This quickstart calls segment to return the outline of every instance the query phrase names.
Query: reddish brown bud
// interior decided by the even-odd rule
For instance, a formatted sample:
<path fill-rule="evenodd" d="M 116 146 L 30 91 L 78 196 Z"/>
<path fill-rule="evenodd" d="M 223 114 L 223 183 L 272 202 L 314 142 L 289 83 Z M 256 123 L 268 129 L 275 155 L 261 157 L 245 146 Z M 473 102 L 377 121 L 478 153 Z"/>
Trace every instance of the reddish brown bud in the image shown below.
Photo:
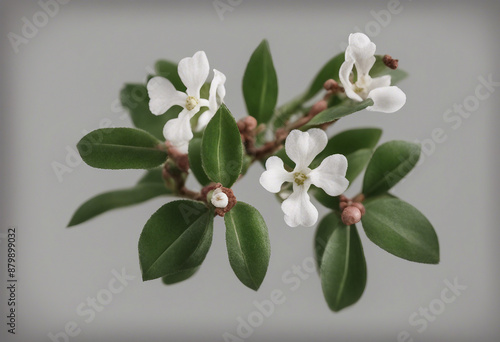
<path fill-rule="evenodd" d="M 341 211 L 342 211 L 349 206 L 348 202 L 340 202 L 339 207 Z"/>
<path fill-rule="evenodd" d="M 320 100 L 312 106 L 309 112 L 309 116 L 314 116 L 323 111 L 327 109 L 328 105 L 326 101 L 324 100 Z"/>
<path fill-rule="evenodd" d="M 389 55 L 384 55 L 383 58 L 383 63 L 388 67 L 393 70 L 398 68 L 398 59 L 394 59 Z"/>
<path fill-rule="evenodd" d="M 257 126 L 257 121 L 254 117 L 250 116 L 248 116 L 244 118 L 243 121 L 246 126 L 246 130 L 249 131 L 253 131 Z"/>
<path fill-rule="evenodd" d="M 240 132 L 245 132 L 246 129 L 246 125 L 244 121 L 243 120 L 239 120 L 238 122 L 237 120 L 237 125 Z"/>
<path fill-rule="evenodd" d="M 354 206 L 348 206 L 348 207 L 344 209 L 342 213 L 341 218 L 344 224 L 349 226 L 359 222 L 361 219 L 362 215 L 360 209 Z"/>
<path fill-rule="evenodd" d="M 366 211 L 366 210 L 363 204 L 358 202 L 353 202 L 351 205 L 359 209 L 361 213 L 361 215 L 364 215 Z"/>
<path fill-rule="evenodd" d="M 349 200 L 346 196 L 342 194 L 342 195 L 339 196 L 340 203 L 341 202 L 348 202 Z"/>
<path fill-rule="evenodd" d="M 332 79 L 328 79 L 324 84 L 323 86 L 325 90 L 331 90 L 333 88 L 337 87 L 338 85 L 336 81 Z"/>

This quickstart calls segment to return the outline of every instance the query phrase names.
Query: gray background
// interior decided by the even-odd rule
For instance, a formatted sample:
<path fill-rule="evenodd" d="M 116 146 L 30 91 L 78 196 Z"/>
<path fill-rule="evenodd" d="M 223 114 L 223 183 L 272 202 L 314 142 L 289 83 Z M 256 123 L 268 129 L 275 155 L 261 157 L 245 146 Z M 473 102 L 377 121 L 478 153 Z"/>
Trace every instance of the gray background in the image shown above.
<path fill-rule="evenodd" d="M 18 227 L 18 335 L 7 335 L 3 317 L 0 334 L 1 341 L 50 341 L 47 334 L 61 332 L 68 321 L 75 321 L 82 331 L 70 341 L 222 341 L 222 333 L 236 334 L 237 316 L 246 318 L 255 308 L 251 302 L 268 298 L 274 289 L 282 290 L 287 299 L 246 341 L 397 341 L 398 334 L 405 329 L 415 341 L 493 341 L 498 332 L 499 295 L 498 245 L 498 116 L 498 88 L 456 129 L 443 120 L 443 113 L 473 95 L 480 76 L 492 75 L 499 82 L 499 2 L 433 2 L 401 1 L 402 11 L 380 26 L 371 11 L 387 10 L 388 1 L 325 2 L 259 1 L 245 0 L 220 20 L 211 1 L 158 2 L 74 1 L 60 7 L 59 12 L 15 54 L 6 35 L 10 32 L 21 34 L 23 16 L 30 19 L 41 9 L 35 1 L 1 2 L 1 173 L 1 234 L 10 226 Z M 313 273 L 295 292 L 282 279 L 283 274 L 312 255 L 313 228 L 288 228 L 276 200 L 256 183 L 262 169 L 257 164 L 234 189 L 239 199 L 257 206 L 268 223 L 272 252 L 268 274 L 258 293 L 241 285 L 230 269 L 225 248 L 223 221 L 216 221 L 213 245 L 198 275 L 183 283 L 168 288 L 159 281 L 141 282 L 136 246 L 140 232 L 149 216 L 168 199 L 162 198 L 128 209 L 112 212 L 69 230 L 65 227 L 75 209 L 85 200 L 102 191 L 131 186 L 142 173 L 138 171 L 100 171 L 79 163 L 59 182 L 51 166 L 53 162 L 65 163 L 67 145 L 72 149 L 85 131 L 96 129 L 102 119 L 109 119 L 114 126 L 131 126 L 115 103 L 124 82 L 142 82 L 156 59 L 165 58 L 176 61 L 204 49 L 212 66 L 226 73 L 227 104 L 238 119 L 245 114 L 240 82 L 250 54 L 263 38 L 269 39 L 279 79 L 281 104 L 303 90 L 325 61 L 342 50 L 350 32 L 368 32 L 377 45 L 377 53 L 393 55 L 411 76 L 399 85 L 407 95 L 407 105 L 396 114 L 359 113 L 343 120 L 329 130 L 329 134 L 353 127 L 375 126 L 384 128 L 382 142 L 395 139 L 422 141 L 431 138 L 433 129 L 442 128 L 447 136 L 393 192 L 424 212 L 435 226 L 441 245 L 441 264 L 434 266 L 405 262 L 373 245 L 360 230 L 369 272 L 367 288 L 358 304 L 334 315 L 323 300 L 319 278 Z M 79 304 L 106 287 L 115 268 L 137 277 L 89 323 L 75 313 Z M 411 314 L 439 298 L 446 279 L 468 286 L 421 334 L 408 321 Z M 6 291 L 1 290 L 0 312 L 6 315 Z M 6 268 L 3 261 L 0 270 L 4 289 Z M 5 241 L 1 241 L 1 260 L 6 259 Z"/>

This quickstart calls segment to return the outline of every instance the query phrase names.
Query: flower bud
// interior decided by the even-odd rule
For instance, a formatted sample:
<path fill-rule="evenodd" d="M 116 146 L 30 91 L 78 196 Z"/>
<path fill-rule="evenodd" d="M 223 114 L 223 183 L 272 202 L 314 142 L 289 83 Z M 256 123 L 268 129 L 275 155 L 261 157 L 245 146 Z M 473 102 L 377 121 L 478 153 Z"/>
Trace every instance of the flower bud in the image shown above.
<path fill-rule="evenodd" d="M 342 220 L 345 225 L 349 226 L 359 222 L 361 219 L 362 215 L 360 209 L 354 206 L 349 206 L 343 210 L 341 217 Z"/>
<path fill-rule="evenodd" d="M 243 119 L 243 120 L 245 124 L 247 132 L 248 131 L 253 131 L 257 126 L 257 121 L 255 118 L 251 116 L 248 116 Z"/>
<path fill-rule="evenodd" d="M 360 211 L 362 216 L 363 215 L 364 215 L 366 211 L 366 210 L 363 204 L 362 204 L 358 202 L 353 202 L 351 205 L 358 208 Z"/>
<path fill-rule="evenodd" d="M 211 199 L 211 203 L 217 208 L 226 208 L 228 204 L 229 200 L 227 195 L 222 191 L 223 190 L 219 188 L 215 190 L 214 191 Z"/>

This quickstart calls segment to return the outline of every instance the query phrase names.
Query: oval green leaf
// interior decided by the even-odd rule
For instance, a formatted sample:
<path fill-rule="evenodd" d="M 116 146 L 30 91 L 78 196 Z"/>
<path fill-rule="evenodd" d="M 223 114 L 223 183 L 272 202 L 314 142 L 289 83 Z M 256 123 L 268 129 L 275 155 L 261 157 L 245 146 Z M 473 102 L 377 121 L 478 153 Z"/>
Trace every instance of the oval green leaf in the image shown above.
<path fill-rule="evenodd" d="M 196 267 L 188 269 L 179 271 L 179 272 L 166 276 L 162 277 L 162 282 L 166 285 L 172 285 L 181 282 L 190 278 L 199 270 L 199 267 Z"/>
<path fill-rule="evenodd" d="M 362 295 L 366 286 L 367 274 L 366 264 L 362 246 L 356 227 L 353 225 L 349 227 L 345 226 L 337 226 L 331 234 L 322 256 L 320 271 L 321 282 L 324 296 L 330 309 L 336 312 L 357 302 Z"/>
<path fill-rule="evenodd" d="M 203 169 L 208 177 L 214 182 L 219 182 L 225 187 L 229 188 L 235 183 L 239 176 L 242 168 L 243 148 L 240 133 L 234 118 L 225 105 L 222 104 L 216 114 L 210 121 L 205 129 L 202 140 L 201 152 Z"/>
<path fill-rule="evenodd" d="M 131 128 L 103 128 L 91 132 L 82 138 L 77 144 L 77 148 L 83 160 L 89 165 L 93 167 L 105 169 L 150 169 L 158 166 L 165 162 L 167 155 L 166 151 L 160 150 L 158 147 L 160 141 L 150 134 L 145 131 Z"/>
<path fill-rule="evenodd" d="M 416 144 L 404 141 L 391 141 L 381 145 L 377 148 L 368 164 L 363 181 L 363 194 L 367 197 L 375 196 L 386 192 L 389 190 L 410 172 L 418 162 L 420 155 L 420 146 Z"/>
<path fill-rule="evenodd" d="M 106 192 L 98 195 L 88 200 L 78 208 L 69 222 L 68 227 L 75 226 L 110 210 L 138 204 L 159 196 L 171 194 L 171 192 L 165 188 L 163 184 L 159 185 L 153 184 L 142 184 L 131 188 Z"/>
<path fill-rule="evenodd" d="M 318 226 L 315 233 L 314 243 L 316 260 L 317 261 L 318 269 L 319 270 L 321 266 L 321 263 L 325 249 L 330 238 L 334 230 L 338 228 L 342 228 L 345 229 L 346 227 L 341 220 L 340 216 L 338 212 L 332 212 L 327 215 L 323 217 Z"/>
<path fill-rule="evenodd" d="M 173 275 L 201 265 L 211 245 L 213 230 L 213 213 L 203 203 L 186 200 L 169 202 L 156 211 L 147 222 L 141 234 L 139 241 L 139 256 L 143 280 L 149 280 L 161 277 Z"/>
<path fill-rule="evenodd" d="M 163 129 L 167 121 L 178 116 L 182 108 L 178 106 L 175 106 L 169 109 L 166 113 L 157 116 L 151 113 L 149 107 L 149 98 L 146 86 L 141 84 L 126 84 L 120 93 L 120 97 L 122 106 L 127 109 L 135 127 L 147 131 L 158 139 L 164 142 Z"/>
<path fill-rule="evenodd" d="M 382 130 L 375 128 L 362 128 L 360 129 L 352 129 L 341 132 L 330 138 L 325 148 L 315 159 L 312 165 L 314 167 L 320 164 L 323 159 L 333 154 L 342 154 L 346 156 L 361 149 L 374 149 L 378 142 L 382 134 Z"/>
<path fill-rule="evenodd" d="M 248 204 L 239 201 L 224 217 L 226 228 L 226 242 L 230 264 L 235 274 L 242 283 L 253 290 L 257 290 L 260 286 L 266 274 L 270 257 L 270 245 L 267 227 L 264 220 L 258 210 Z"/>
<path fill-rule="evenodd" d="M 331 122 L 346 116 L 362 110 L 369 106 L 373 105 L 373 99 L 367 99 L 361 102 L 358 102 L 347 100 L 342 103 L 335 106 L 329 108 L 323 111 L 318 114 L 306 125 L 301 129 L 306 129 L 325 123 Z"/>
<path fill-rule="evenodd" d="M 333 79 L 339 83 L 339 70 L 341 66 L 345 59 L 345 53 L 339 53 L 327 62 L 318 73 L 312 81 L 310 86 L 306 92 L 304 98 L 303 97 L 304 102 L 314 97 L 319 91 L 323 89 L 324 83 L 329 79 Z"/>
<path fill-rule="evenodd" d="M 206 174 L 203 168 L 202 163 L 201 150 L 202 142 L 202 138 L 195 138 L 190 141 L 188 153 L 190 169 L 191 169 L 195 177 L 202 186 L 208 185 L 211 181 Z"/>
<path fill-rule="evenodd" d="M 73 215 L 67 227 L 75 226 L 82 223 L 101 214 L 111 210 L 141 203 L 153 198 L 164 195 L 168 195 L 172 192 L 166 188 L 161 175 L 162 169 L 160 168 L 148 171 L 139 181 L 137 185 L 131 188 L 106 192 L 98 195 L 88 200 L 79 207 Z"/>
<path fill-rule="evenodd" d="M 243 93 L 248 113 L 257 119 L 258 123 L 266 123 L 271 119 L 277 102 L 278 90 L 278 84 L 277 77 L 270 50 L 267 40 L 263 40 L 251 56 L 246 68 L 243 78 Z"/>
<path fill-rule="evenodd" d="M 363 227 L 368 238 L 377 245 L 388 252 L 404 259 L 416 262 L 423 263 L 435 264 L 439 263 L 439 242 L 434 228 L 424 215 L 411 205 L 397 198 L 382 197 L 365 202 L 366 212 L 362 219 Z"/>

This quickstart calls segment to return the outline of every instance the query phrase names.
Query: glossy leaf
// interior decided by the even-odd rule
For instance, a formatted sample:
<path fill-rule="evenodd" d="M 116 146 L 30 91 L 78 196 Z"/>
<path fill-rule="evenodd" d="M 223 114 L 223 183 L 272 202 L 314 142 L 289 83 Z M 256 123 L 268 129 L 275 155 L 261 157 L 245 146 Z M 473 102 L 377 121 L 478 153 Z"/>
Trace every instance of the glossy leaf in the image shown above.
<path fill-rule="evenodd" d="M 361 129 L 353 129 L 344 131 L 330 138 L 325 148 L 315 159 L 312 165 L 313 167 L 319 165 L 325 157 L 338 153 L 346 156 L 361 149 L 373 149 L 377 144 L 382 134 L 382 130 L 375 128 L 363 128 Z"/>
<path fill-rule="evenodd" d="M 159 196 L 172 194 L 170 190 L 166 189 L 161 174 L 162 168 L 150 170 L 139 180 L 136 186 L 131 188 L 111 191 L 100 194 L 88 200 L 79 207 L 73 215 L 67 227 L 74 226 L 80 224 L 101 214 L 111 210 L 141 203 L 148 200 Z"/>
<path fill-rule="evenodd" d="M 270 245 L 267 227 L 264 220 L 258 210 L 248 204 L 239 201 L 224 217 L 226 228 L 226 242 L 230 264 L 235 274 L 242 283 L 253 290 L 257 290 L 260 286 L 265 276 L 269 262 L 270 256 Z"/>
<path fill-rule="evenodd" d="M 310 86 L 306 92 L 303 100 L 306 101 L 314 97 L 318 92 L 322 90 L 325 82 L 329 79 L 333 79 L 339 83 L 339 70 L 341 66 L 345 59 L 345 53 L 339 53 L 327 62 L 318 73 L 312 81 Z"/>
<path fill-rule="evenodd" d="M 317 261 L 318 269 L 321 267 L 321 263 L 324 252 L 327 244 L 332 234 L 335 229 L 340 228 L 345 229 L 346 227 L 341 220 L 339 212 L 332 212 L 327 215 L 323 217 L 318 226 L 315 233 L 314 243 L 316 260 Z"/>
<path fill-rule="evenodd" d="M 337 226 L 333 230 L 323 253 L 320 270 L 321 282 L 324 296 L 331 310 L 336 312 L 357 302 L 364 292 L 367 277 L 366 264 L 362 246 L 356 227 L 353 225 L 349 227 L 345 226 Z"/>
<path fill-rule="evenodd" d="M 380 247 L 392 254 L 407 260 L 423 263 L 435 264 L 439 263 L 439 245 L 437 236 L 433 227 L 426 217 L 415 208 L 409 204 L 399 199 L 384 196 L 365 203 L 366 212 L 362 219 L 362 223 L 367 236 L 372 241 Z"/>
<path fill-rule="evenodd" d="M 389 190 L 410 172 L 418 162 L 420 155 L 420 146 L 416 144 L 404 141 L 390 141 L 379 146 L 375 151 L 367 167 L 364 178 L 363 185 L 363 193 L 367 197 L 375 196 L 386 192 Z"/>
<path fill-rule="evenodd" d="M 217 112 L 207 126 L 203 135 L 201 148 L 202 164 L 206 174 L 213 182 L 219 182 L 225 187 L 230 188 L 238 178 L 242 168 L 243 148 L 240 133 L 234 118 L 225 105 L 222 104 Z"/>
<path fill-rule="evenodd" d="M 131 128 L 103 128 L 91 132 L 82 138 L 77 145 L 78 150 L 83 160 L 89 165 L 93 167 L 105 169 L 150 169 L 158 166 L 165 162 L 167 155 L 166 151 L 159 149 L 160 141 L 150 134 L 145 131 Z"/>
<path fill-rule="evenodd" d="M 172 285 L 181 282 L 190 278 L 198 271 L 199 267 L 193 267 L 195 268 L 186 269 L 170 275 L 162 277 L 162 282 L 166 285 Z"/>
<path fill-rule="evenodd" d="M 257 119 L 258 123 L 266 123 L 271 119 L 277 102 L 278 90 L 278 86 L 277 77 L 272 58 L 268 42 L 264 39 L 253 53 L 247 65 L 243 78 L 243 93 L 248 113 Z"/>
<path fill-rule="evenodd" d="M 195 138 L 190 141 L 188 154 L 189 158 L 189 162 L 190 168 L 196 178 L 201 185 L 205 186 L 211 182 L 204 170 L 202 164 L 201 150 L 202 142 L 202 138 Z"/>
<path fill-rule="evenodd" d="M 153 169 L 146 171 L 146 172 L 139 180 L 137 184 L 139 185 L 142 184 L 151 184 L 162 185 L 163 187 L 164 183 L 163 177 L 162 175 L 163 167 L 159 167 L 154 169 Z"/>
<path fill-rule="evenodd" d="M 339 197 L 337 196 L 333 197 L 328 195 L 323 189 L 315 187 L 316 186 L 311 186 L 313 196 L 314 196 L 317 201 L 327 208 L 333 211 L 339 211 Z"/>
<path fill-rule="evenodd" d="M 169 202 L 156 211 L 147 222 L 141 234 L 139 241 L 139 256 L 143 280 L 149 280 L 161 277 L 178 275 L 182 271 L 186 271 L 201 265 L 211 245 L 213 230 L 213 213 L 203 203 L 186 200 Z"/>
<path fill-rule="evenodd" d="M 146 86 L 141 84 L 126 84 L 120 93 L 120 97 L 122 106 L 127 109 L 135 127 L 147 131 L 158 139 L 164 142 L 163 129 L 166 122 L 172 118 L 176 118 L 182 109 L 181 107 L 177 106 L 172 107 L 164 114 L 157 116 L 151 113 L 149 107 L 149 98 Z"/>
<path fill-rule="evenodd" d="M 307 125 L 303 126 L 303 129 L 305 129 L 325 123 L 333 121 L 354 113 L 362 110 L 369 106 L 373 105 L 373 99 L 367 99 L 361 102 L 357 102 L 348 100 L 338 105 L 329 108 L 321 112 L 314 117 Z"/>

